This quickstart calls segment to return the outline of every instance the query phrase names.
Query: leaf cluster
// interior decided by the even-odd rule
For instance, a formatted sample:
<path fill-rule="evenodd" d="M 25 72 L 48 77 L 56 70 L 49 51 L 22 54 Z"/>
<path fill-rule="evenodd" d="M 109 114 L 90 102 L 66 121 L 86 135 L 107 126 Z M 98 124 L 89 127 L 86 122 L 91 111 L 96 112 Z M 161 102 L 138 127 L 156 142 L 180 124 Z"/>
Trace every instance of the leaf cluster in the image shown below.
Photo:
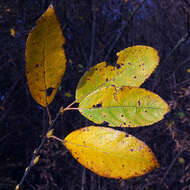
<path fill-rule="evenodd" d="M 71 133 L 62 140 L 53 135 L 54 124 L 59 116 L 66 111 L 73 110 L 77 110 L 85 117 L 97 124 L 106 124 L 110 127 L 138 127 L 151 125 L 163 119 L 164 116 L 169 110 L 168 104 L 160 97 L 156 94 L 140 87 L 156 68 L 159 62 L 158 52 L 152 47 L 139 45 L 127 48 L 117 53 L 118 59 L 115 65 L 110 65 L 106 62 L 102 62 L 89 69 L 81 78 L 77 86 L 76 92 L 75 101 L 65 108 L 61 107 L 55 119 L 52 120 L 48 106 L 54 99 L 60 84 L 66 68 L 66 58 L 65 53 L 62 47 L 65 43 L 65 39 L 62 33 L 60 25 L 52 5 L 51 4 L 44 14 L 39 18 L 35 27 L 29 34 L 26 45 L 26 71 L 27 81 L 31 95 L 37 103 L 46 108 L 49 116 L 49 128 L 47 134 L 41 144 L 42 145 L 46 138 L 53 138 L 62 142 L 64 146 L 68 149 L 76 160 L 87 168 L 101 176 L 119 179 L 127 179 L 140 176 L 150 172 L 154 169 L 160 166 L 154 154 L 146 144 L 135 137 L 129 134 L 114 129 L 101 126 L 87 126 Z M 30 164 L 35 165 L 39 159 L 38 150 Z M 78 107 L 72 107 L 78 102 Z M 16 188 L 18 189 L 21 183 Z"/>

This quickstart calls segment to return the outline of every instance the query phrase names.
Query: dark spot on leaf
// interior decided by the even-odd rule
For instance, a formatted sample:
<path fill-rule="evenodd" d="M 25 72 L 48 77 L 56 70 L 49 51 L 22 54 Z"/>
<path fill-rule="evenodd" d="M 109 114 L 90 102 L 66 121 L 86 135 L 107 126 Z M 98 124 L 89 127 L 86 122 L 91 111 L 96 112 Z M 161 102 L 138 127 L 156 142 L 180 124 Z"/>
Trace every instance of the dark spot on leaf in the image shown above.
<path fill-rule="evenodd" d="M 126 133 L 125 138 L 129 137 L 128 133 L 127 135 Z"/>
<path fill-rule="evenodd" d="M 121 87 L 120 90 L 123 91 L 124 87 Z"/>
<path fill-rule="evenodd" d="M 130 149 L 131 152 L 133 152 L 133 149 Z"/>
<path fill-rule="evenodd" d="M 122 165 L 123 169 L 125 166 L 123 163 Z"/>
<path fill-rule="evenodd" d="M 128 125 L 128 127 L 131 127 L 131 125 Z"/>
<path fill-rule="evenodd" d="M 116 68 L 119 69 L 121 66 L 118 64 L 116 64 Z"/>
<path fill-rule="evenodd" d="M 141 67 L 141 65 L 138 66 Z"/>
<path fill-rule="evenodd" d="M 144 111 L 147 112 L 147 110 Z"/>
<path fill-rule="evenodd" d="M 126 125 L 125 121 L 123 124 Z"/>
<path fill-rule="evenodd" d="M 121 65 L 123 66 L 125 64 L 122 63 Z"/>
<path fill-rule="evenodd" d="M 108 78 L 106 78 L 106 82 L 108 82 Z"/>
<path fill-rule="evenodd" d="M 80 157 L 76 157 L 76 160 L 80 159 L 78 158 Z"/>
<path fill-rule="evenodd" d="M 52 92 L 53 92 L 54 88 L 51 87 L 47 89 L 46 88 L 46 92 L 47 96 L 51 96 Z"/>
<path fill-rule="evenodd" d="M 130 61 L 129 63 L 128 61 L 128 65 L 131 65 Z"/>
<path fill-rule="evenodd" d="M 92 116 L 93 115 L 89 115 L 90 119 Z"/>
<path fill-rule="evenodd" d="M 95 105 L 93 105 L 93 108 L 97 108 L 102 107 L 102 103 L 101 102 Z"/>
<path fill-rule="evenodd" d="M 140 106 L 140 101 L 138 101 L 138 106 Z"/>
<path fill-rule="evenodd" d="M 136 79 L 137 77 L 136 76 L 132 77 Z"/>
<path fill-rule="evenodd" d="M 121 115 L 121 117 L 124 117 L 124 115 Z"/>
<path fill-rule="evenodd" d="M 144 66 L 144 62 L 142 65 Z"/>
<path fill-rule="evenodd" d="M 39 64 L 36 64 L 35 67 L 39 67 Z"/>

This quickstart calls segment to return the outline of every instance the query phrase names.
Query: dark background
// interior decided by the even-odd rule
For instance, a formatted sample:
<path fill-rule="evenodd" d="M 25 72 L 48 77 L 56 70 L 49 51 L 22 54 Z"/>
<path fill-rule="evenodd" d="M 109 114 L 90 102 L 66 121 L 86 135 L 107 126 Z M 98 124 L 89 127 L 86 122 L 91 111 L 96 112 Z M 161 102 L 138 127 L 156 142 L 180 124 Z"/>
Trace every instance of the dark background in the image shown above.
<path fill-rule="evenodd" d="M 47 140 L 40 152 L 40 162 L 33 167 L 22 186 L 24 190 L 31 190 L 35 189 L 44 190 L 116 190 L 158 190 L 162 189 L 185 190 L 190 190 L 190 74 L 188 70 L 190 66 L 190 0 L 130 0 L 126 3 L 122 0 L 57 0 L 52 2 L 54 6 L 66 39 L 65 49 L 67 57 L 67 69 L 58 93 L 50 108 L 53 119 L 61 106 L 66 106 L 75 99 L 75 90 L 78 82 L 83 73 L 91 66 L 105 60 L 109 63 L 114 63 L 116 59 L 116 53 L 124 48 L 135 45 L 148 45 L 157 49 L 160 56 L 160 63 L 157 69 L 142 86 L 158 94 L 167 101 L 171 108 L 170 113 L 166 115 L 165 119 L 153 126 L 134 129 L 125 129 L 125 131 L 136 136 L 148 144 L 154 152 L 161 164 L 161 168 L 141 177 L 124 181 L 103 178 L 94 174 L 77 163 L 61 144 L 53 139 Z M 29 31 L 35 26 L 35 22 L 49 6 L 49 0 L 0 0 L 0 190 L 14 189 L 19 182 L 32 157 L 33 151 L 39 144 L 42 137 L 48 126 L 48 119 L 46 110 L 40 106 L 32 99 L 26 82 L 25 69 L 25 44 Z M 63 138 L 72 131 L 90 124 L 90 122 L 77 112 L 66 112 L 55 124 L 55 135 Z M 14 29 L 15 36 L 11 35 L 10 29 Z"/>

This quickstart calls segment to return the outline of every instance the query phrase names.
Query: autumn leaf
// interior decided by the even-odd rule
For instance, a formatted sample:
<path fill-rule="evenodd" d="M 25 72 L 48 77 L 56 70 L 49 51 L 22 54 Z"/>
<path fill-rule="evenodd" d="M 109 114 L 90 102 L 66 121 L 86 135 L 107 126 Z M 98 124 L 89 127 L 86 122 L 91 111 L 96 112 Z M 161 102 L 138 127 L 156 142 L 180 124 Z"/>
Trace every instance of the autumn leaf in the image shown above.
<path fill-rule="evenodd" d="M 163 117 L 169 110 L 167 103 L 160 97 L 156 94 L 147 90 L 141 88 L 131 87 L 125 87 L 117 88 L 113 85 L 108 87 L 102 87 L 85 97 L 79 105 L 79 109 L 80 113 L 93 122 L 99 124 L 107 123 L 108 126 L 121 127 L 136 127 L 150 125 L 161 120 Z"/>
<path fill-rule="evenodd" d="M 115 66 L 109 65 L 105 62 L 100 63 L 93 67 L 82 76 L 77 86 L 76 95 L 76 101 L 81 102 L 84 97 L 101 87 L 105 86 L 114 85 L 118 87 L 126 86 L 130 86 L 139 87 L 151 74 L 157 66 L 159 62 L 159 58 L 158 53 L 154 48 L 146 46 L 142 46 L 138 45 L 138 46 L 129 47 L 117 53 L 118 57 L 117 63 Z"/>
<path fill-rule="evenodd" d="M 28 85 L 33 98 L 37 101 L 36 102 L 45 107 L 52 102 L 54 98 L 63 76 L 66 68 L 66 59 L 64 51 L 62 47 L 65 43 L 65 39 L 62 33 L 61 27 L 59 22 L 55 14 L 54 8 L 51 4 L 46 11 L 37 21 L 37 23 L 33 30 L 30 32 L 26 43 L 26 50 L 25 54 L 26 58 L 26 73 Z"/>
<path fill-rule="evenodd" d="M 71 153 L 76 160 L 81 164 L 90 170 L 101 176 L 110 178 L 123 179 L 127 179 L 135 177 L 141 176 L 150 172 L 156 168 L 159 168 L 159 164 L 154 154 L 151 150 L 146 144 L 135 137 L 124 132 L 123 132 L 109 128 L 101 127 L 90 126 L 75 131 L 71 133 L 65 138 L 63 142 L 66 147 Z"/>

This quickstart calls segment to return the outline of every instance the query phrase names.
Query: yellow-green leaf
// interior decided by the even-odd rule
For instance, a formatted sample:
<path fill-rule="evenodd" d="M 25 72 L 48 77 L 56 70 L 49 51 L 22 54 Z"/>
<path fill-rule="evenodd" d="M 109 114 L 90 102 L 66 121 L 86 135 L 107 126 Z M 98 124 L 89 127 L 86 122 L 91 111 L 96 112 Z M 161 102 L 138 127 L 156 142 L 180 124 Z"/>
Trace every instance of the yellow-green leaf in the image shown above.
<path fill-rule="evenodd" d="M 113 86 L 99 88 L 97 90 L 85 97 L 79 105 L 79 112 L 90 120 L 98 124 L 106 123 L 110 126 L 123 127 L 136 127 L 150 125 L 163 119 L 163 117 L 169 110 L 167 103 L 156 94 L 147 90 L 141 88 L 131 87 L 125 87 L 117 88 Z"/>
<path fill-rule="evenodd" d="M 34 28 L 29 34 L 26 45 L 26 53 L 25 51 L 26 59 L 26 74 L 29 88 L 33 98 L 41 105 L 45 107 L 52 102 L 54 98 L 63 76 L 65 71 L 66 65 L 66 59 L 64 51 L 62 47 L 65 42 L 65 39 L 62 33 L 61 27 L 59 22 L 55 14 L 54 8 L 51 4 L 44 14 L 37 20 L 37 24 Z"/>
<path fill-rule="evenodd" d="M 124 132 L 104 127 L 100 127 L 90 126 L 75 131 L 69 134 L 64 140 L 64 144 L 78 162 L 87 168 L 99 175 L 104 177 L 120 179 L 126 179 L 140 176 L 146 174 L 150 172 L 154 169 L 159 168 L 159 164 L 155 156 L 151 150 L 146 144 L 135 137 Z"/>
<path fill-rule="evenodd" d="M 154 70 L 158 64 L 159 60 L 158 52 L 153 48 L 146 46 L 142 46 L 138 45 L 140 46 L 135 46 L 127 48 L 117 53 L 118 57 L 116 66 L 107 65 L 105 62 L 100 63 L 93 67 L 83 75 L 78 84 L 76 92 L 76 101 L 81 102 L 84 97 L 101 87 L 108 86 L 112 84 L 118 87 L 126 86 L 130 86 L 139 87 L 151 74 Z"/>

